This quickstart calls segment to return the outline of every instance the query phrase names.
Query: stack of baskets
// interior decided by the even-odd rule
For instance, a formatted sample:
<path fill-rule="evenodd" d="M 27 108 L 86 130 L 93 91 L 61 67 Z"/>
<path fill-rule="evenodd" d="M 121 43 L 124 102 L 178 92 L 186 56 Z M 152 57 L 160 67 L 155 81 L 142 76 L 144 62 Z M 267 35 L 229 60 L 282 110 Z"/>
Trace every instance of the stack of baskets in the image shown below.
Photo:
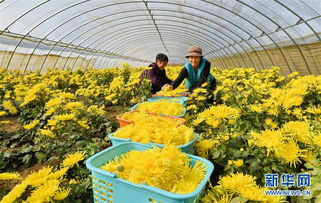
<path fill-rule="evenodd" d="M 118 138 L 113 136 L 112 132 L 109 136 L 112 142 L 113 146 L 92 156 L 86 162 L 87 168 L 91 171 L 92 175 L 94 198 L 94 202 L 105 202 L 112 203 L 110 202 L 129 203 L 147 203 L 154 202 L 160 203 L 193 202 L 197 202 L 206 185 L 207 181 L 211 175 L 214 169 L 213 163 L 203 158 L 192 155 L 194 151 L 194 144 L 199 137 L 196 133 L 193 140 L 186 144 L 178 146 L 181 150 L 187 154 L 191 160 L 190 165 L 193 166 L 197 161 L 201 161 L 207 170 L 204 178 L 196 189 L 196 190 L 191 193 L 185 194 L 176 194 L 151 186 L 144 184 L 136 184 L 120 178 L 116 176 L 116 174 L 99 168 L 107 162 L 112 160 L 116 157 L 126 153 L 132 150 L 142 151 L 153 148 L 152 144 L 160 147 L 164 147 L 164 145 L 152 143 L 145 144 L 134 142 L 129 139 Z M 186 112 L 186 105 L 187 97 L 153 97 L 148 99 L 146 102 L 152 102 L 166 99 L 167 100 L 173 102 L 178 102 L 184 105 L 184 114 L 176 117 L 165 115 L 158 115 L 161 116 L 165 116 L 169 119 L 178 121 L 179 125 L 183 124 L 186 121 L 182 118 Z M 123 113 L 117 117 L 120 127 L 122 127 L 134 123 L 122 118 Z M 130 109 L 133 111 L 142 103 L 138 103 Z"/>

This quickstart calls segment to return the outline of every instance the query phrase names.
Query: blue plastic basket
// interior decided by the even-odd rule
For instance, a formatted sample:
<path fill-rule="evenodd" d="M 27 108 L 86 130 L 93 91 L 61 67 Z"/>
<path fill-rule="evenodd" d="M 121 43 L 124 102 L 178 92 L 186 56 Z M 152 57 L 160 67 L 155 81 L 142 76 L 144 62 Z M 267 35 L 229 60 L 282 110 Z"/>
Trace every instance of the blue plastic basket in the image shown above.
<path fill-rule="evenodd" d="M 156 97 L 151 97 L 147 100 L 150 101 L 154 101 L 167 100 L 177 102 L 175 101 L 186 103 L 188 99 L 188 97 L 175 97 L 159 96 L 154 96 Z"/>
<path fill-rule="evenodd" d="M 194 139 L 188 143 L 187 144 L 176 146 L 179 147 L 184 153 L 194 154 L 194 145 L 196 141 L 199 137 L 199 136 L 196 132 L 194 135 Z M 130 139 L 129 139 L 114 137 L 114 133 L 110 133 L 108 136 L 111 141 L 113 146 L 118 145 L 124 143 L 137 143 L 139 142 L 135 142 Z M 150 143 L 146 144 L 142 143 L 138 143 L 148 146 L 155 145 L 162 148 L 165 146 L 162 144 Z"/>
<path fill-rule="evenodd" d="M 197 161 L 201 161 L 207 168 L 206 175 L 194 192 L 185 194 L 176 194 L 151 186 L 144 184 L 136 184 L 117 177 L 115 174 L 99 168 L 111 159 L 112 161 L 115 157 L 133 150 L 142 151 L 152 148 L 151 146 L 148 146 L 137 143 L 123 143 L 109 148 L 94 155 L 87 160 L 86 163 L 87 168 L 92 172 L 92 176 L 94 199 L 94 203 L 149 203 L 154 202 L 161 203 L 188 203 L 197 202 L 206 185 L 207 181 L 210 177 L 214 169 L 214 165 L 209 161 L 203 158 L 188 154 L 191 160 L 190 164 L 194 165 Z"/>
<path fill-rule="evenodd" d="M 159 114 L 162 116 L 169 116 L 181 118 L 185 116 L 186 112 L 186 103 L 182 102 L 176 102 L 182 104 L 184 107 L 184 112 L 180 115 L 176 115 L 176 116 L 164 114 Z M 132 111 L 136 110 L 141 103 L 145 103 L 143 102 L 141 102 L 134 105 L 134 106 L 129 109 Z M 154 101 L 144 101 L 147 102 L 156 102 Z"/>

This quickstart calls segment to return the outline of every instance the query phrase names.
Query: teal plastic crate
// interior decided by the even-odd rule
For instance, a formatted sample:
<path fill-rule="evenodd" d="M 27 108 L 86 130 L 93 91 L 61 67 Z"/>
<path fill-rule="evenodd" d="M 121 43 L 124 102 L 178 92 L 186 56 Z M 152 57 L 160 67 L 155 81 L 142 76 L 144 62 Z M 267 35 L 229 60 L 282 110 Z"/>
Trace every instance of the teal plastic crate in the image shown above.
<path fill-rule="evenodd" d="M 159 114 L 162 116 L 170 116 L 174 117 L 183 118 L 185 116 L 186 112 L 186 103 L 179 101 L 181 102 L 176 102 L 182 104 L 184 107 L 184 112 L 180 115 L 172 116 L 174 115 Z M 132 111 L 136 110 L 141 103 L 145 103 L 143 102 L 141 102 L 134 105 L 134 106 L 129 109 Z M 144 101 L 147 102 L 156 102 L 154 101 Z"/>
<path fill-rule="evenodd" d="M 207 168 L 206 175 L 199 185 L 196 190 L 191 193 L 183 194 L 176 194 L 151 186 L 144 184 L 136 184 L 117 177 L 116 174 L 100 169 L 100 167 L 110 160 L 113 160 L 115 157 L 133 150 L 142 151 L 152 148 L 151 146 L 148 146 L 137 143 L 123 143 L 109 148 L 94 155 L 87 160 L 86 161 L 86 165 L 92 174 L 94 202 L 97 203 L 149 203 L 153 202 L 160 203 L 193 203 L 198 201 L 206 185 L 207 181 L 210 177 L 214 169 L 214 165 L 209 161 L 203 158 L 188 154 L 191 160 L 190 164 L 194 165 L 197 161 L 201 161 Z"/>
<path fill-rule="evenodd" d="M 188 101 L 188 97 L 175 97 L 159 96 L 154 96 L 156 97 L 151 97 L 147 100 L 150 101 L 156 101 L 165 100 L 174 101 L 174 102 L 176 101 L 186 103 Z"/>
<path fill-rule="evenodd" d="M 194 145 L 196 141 L 199 137 L 199 136 L 196 132 L 194 135 L 194 139 L 188 143 L 186 144 L 177 146 L 183 151 L 183 152 L 191 154 L 194 154 Z M 108 136 L 111 141 L 113 146 L 118 145 L 122 143 L 137 143 L 139 142 L 135 142 L 130 139 L 129 139 L 114 137 L 114 133 L 110 133 Z M 155 145 L 162 148 L 165 146 L 162 144 L 150 143 L 146 144 L 140 143 L 141 144 L 149 146 L 151 145 Z"/>

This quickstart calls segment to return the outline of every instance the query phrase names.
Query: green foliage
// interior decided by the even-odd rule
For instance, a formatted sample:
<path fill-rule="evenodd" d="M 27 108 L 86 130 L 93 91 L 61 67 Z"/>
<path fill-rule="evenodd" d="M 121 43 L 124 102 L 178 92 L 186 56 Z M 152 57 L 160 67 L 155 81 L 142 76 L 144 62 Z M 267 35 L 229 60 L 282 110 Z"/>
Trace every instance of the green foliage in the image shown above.
<path fill-rule="evenodd" d="M 37 160 L 36 155 L 40 150 L 40 147 L 33 144 L 32 135 L 25 133 L 19 132 L 21 133 L 16 133 L 0 132 L 0 144 L 1 142 L 0 148 L 5 150 L 0 150 L 0 170 L 9 170 L 18 169 L 23 166 L 27 167 L 33 164 Z"/>

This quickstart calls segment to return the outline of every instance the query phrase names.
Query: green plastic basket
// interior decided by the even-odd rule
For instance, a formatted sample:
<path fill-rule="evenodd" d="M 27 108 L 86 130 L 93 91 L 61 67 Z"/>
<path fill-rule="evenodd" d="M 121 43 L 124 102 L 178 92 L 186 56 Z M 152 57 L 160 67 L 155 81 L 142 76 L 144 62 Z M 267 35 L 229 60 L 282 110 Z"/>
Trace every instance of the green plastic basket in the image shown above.
<path fill-rule="evenodd" d="M 176 146 L 179 147 L 182 151 L 183 152 L 191 154 L 194 154 L 194 145 L 196 141 L 199 137 L 199 136 L 196 132 L 194 135 L 194 139 L 189 142 L 189 143 L 182 145 Z M 123 143 L 129 143 L 127 142 L 133 143 L 137 143 L 139 142 L 135 142 L 130 139 L 120 138 L 112 136 L 116 133 L 110 133 L 108 136 L 111 141 L 113 146 L 116 145 Z M 150 143 L 146 144 L 140 143 L 141 144 L 150 146 L 151 145 L 155 145 L 162 148 L 165 146 L 162 144 Z"/>
<path fill-rule="evenodd" d="M 180 97 L 182 96 L 175 97 L 159 96 L 154 96 L 156 97 L 151 97 L 147 100 L 150 101 L 154 101 L 167 100 L 175 102 L 179 102 L 186 103 L 188 99 L 188 97 Z"/>
<path fill-rule="evenodd" d="M 86 163 L 87 168 L 91 171 L 92 175 L 94 203 L 149 203 L 153 202 L 160 203 L 187 203 L 198 202 L 199 199 L 206 185 L 207 181 L 210 177 L 214 169 L 214 165 L 209 161 L 203 158 L 188 154 L 191 160 L 190 165 L 195 165 L 196 161 L 200 161 L 207 167 L 206 175 L 199 185 L 196 190 L 191 193 L 183 194 L 176 194 L 151 186 L 144 184 L 136 184 L 117 177 L 116 174 L 100 169 L 102 165 L 120 155 L 128 152 L 132 150 L 143 151 L 153 147 L 137 143 L 123 143 L 109 148 L 94 155 L 87 160 Z"/>

